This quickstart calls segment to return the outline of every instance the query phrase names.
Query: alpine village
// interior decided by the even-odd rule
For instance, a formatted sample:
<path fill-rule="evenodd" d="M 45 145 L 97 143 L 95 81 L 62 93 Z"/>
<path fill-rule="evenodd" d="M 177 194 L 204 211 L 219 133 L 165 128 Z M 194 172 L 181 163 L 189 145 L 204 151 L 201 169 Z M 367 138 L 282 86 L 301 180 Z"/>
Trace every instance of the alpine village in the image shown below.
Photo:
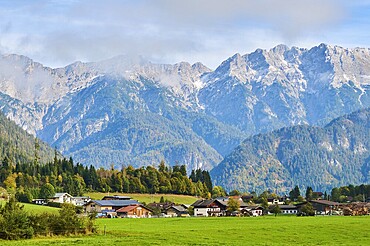
<path fill-rule="evenodd" d="M 209 0 L 60 0 L 0 1 L 0 246 L 111 245 L 203 245 L 254 245 L 341 245 L 366 246 L 370 244 L 370 1 L 314 0 L 213 1 Z"/>

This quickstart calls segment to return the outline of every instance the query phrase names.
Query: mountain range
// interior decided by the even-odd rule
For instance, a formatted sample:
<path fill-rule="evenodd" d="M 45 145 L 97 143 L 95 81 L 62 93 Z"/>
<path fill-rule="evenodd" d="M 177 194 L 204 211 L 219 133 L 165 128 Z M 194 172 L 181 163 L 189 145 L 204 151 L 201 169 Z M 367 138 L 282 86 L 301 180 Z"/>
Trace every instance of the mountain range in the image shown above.
<path fill-rule="evenodd" d="M 236 54 L 223 62 L 214 71 L 200 63 L 154 64 L 140 57 L 119 56 L 105 61 L 87 63 L 77 62 L 62 68 L 52 69 L 21 55 L 1 55 L 0 60 L 0 108 L 4 114 L 30 133 L 60 150 L 64 154 L 73 156 L 74 160 L 87 165 L 102 166 L 117 165 L 157 165 L 162 159 L 172 165 L 177 163 L 187 165 L 188 170 L 198 168 L 213 169 L 246 138 L 256 134 L 265 133 L 288 126 L 301 125 L 324 126 L 335 118 L 370 106 L 370 51 L 366 48 L 346 48 L 323 44 L 307 49 L 279 45 L 269 50 L 260 49 L 245 55 Z"/>

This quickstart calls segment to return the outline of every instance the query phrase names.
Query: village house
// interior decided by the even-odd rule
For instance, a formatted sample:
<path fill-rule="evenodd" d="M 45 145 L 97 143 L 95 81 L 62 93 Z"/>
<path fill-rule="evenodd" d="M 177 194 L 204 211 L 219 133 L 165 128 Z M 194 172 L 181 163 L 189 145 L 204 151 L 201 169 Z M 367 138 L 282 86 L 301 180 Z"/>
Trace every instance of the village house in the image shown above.
<path fill-rule="evenodd" d="M 181 205 L 177 206 L 173 205 L 166 210 L 166 214 L 172 217 L 188 217 L 189 215 L 188 209 L 185 206 Z"/>
<path fill-rule="evenodd" d="M 226 211 L 227 206 L 227 202 L 221 200 L 215 199 L 208 199 L 206 200 L 199 200 L 193 203 L 192 205 L 194 208 L 194 216 L 206 216 L 204 217 L 213 216 L 224 216 Z"/>
<path fill-rule="evenodd" d="M 121 209 L 116 210 L 117 216 L 123 218 L 150 218 L 153 212 L 152 210 L 146 207 L 145 207 L 141 204 L 136 204 L 134 205 L 130 205 L 125 207 L 119 208 Z"/>
<path fill-rule="evenodd" d="M 298 208 L 296 206 L 292 205 L 286 205 L 282 204 L 284 205 L 278 205 L 280 208 L 282 214 L 297 214 L 298 212 Z"/>
<path fill-rule="evenodd" d="M 136 205 L 141 204 L 136 200 L 92 200 L 86 204 L 85 207 L 85 211 L 88 213 L 94 212 L 103 213 L 101 214 L 115 212 L 119 209 L 125 207 L 132 205 Z"/>
<path fill-rule="evenodd" d="M 284 204 L 284 201 L 286 201 L 282 198 L 273 198 L 269 197 L 271 198 L 267 198 L 267 201 L 268 205 L 280 205 Z"/>
<path fill-rule="evenodd" d="M 73 196 L 67 193 L 57 193 L 50 199 L 49 200 L 50 202 L 61 203 L 72 203 Z"/>
<path fill-rule="evenodd" d="M 241 196 L 242 200 L 247 203 L 252 202 L 254 198 L 254 196 L 252 195 L 243 195 L 245 196 Z"/>
<path fill-rule="evenodd" d="M 239 204 L 241 208 L 248 206 L 248 203 L 243 200 L 241 196 L 232 196 L 228 197 L 219 197 L 215 198 L 215 199 L 224 204 L 227 205 L 227 204 L 230 198 L 231 199 L 236 200 Z"/>
<path fill-rule="evenodd" d="M 314 209 L 316 214 L 323 214 L 325 215 L 332 214 L 333 211 L 338 210 L 338 206 L 341 204 L 336 202 L 325 200 L 311 200 L 310 202 L 312 205 Z"/>
<path fill-rule="evenodd" d="M 161 213 L 166 213 L 167 209 L 171 208 L 170 207 L 175 205 L 175 203 L 171 202 L 170 202 L 166 201 L 168 202 L 156 203 L 157 202 L 147 204 L 147 206 L 154 210 L 155 210 Z"/>
<path fill-rule="evenodd" d="M 245 214 L 249 214 L 248 215 L 256 217 L 257 216 L 262 216 L 263 214 L 263 207 L 258 205 L 252 205 L 245 207 L 241 209 L 241 213 L 245 215 Z"/>
<path fill-rule="evenodd" d="M 86 196 L 80 197 L 74 197 L 67 193 L 56 193 L 52 198 L 48 199 L 33 199 L 32 202 L 38 205 L 45 205 L 49 203 L 47 202 L 62 203 L 70 203 L 76 206 L 83 206 L 92 199 L 89 198 L 91 197 L 84 197 Z"/>
<path fill-rule="evenodd" d="M 192 204 L 194 208 L 194 216 L 223 216 L 228 215 L 231 211 L 227 211 L 228 205 L 229 200 L 232 199 L 237 201 L 239 205 L 239 210 L 237 211 L 233 211 L 231 212 L 238 213 L 243 209 L 249 206 L 249 204 L 243 201 L 243 199 L 239 196 L 233 196 L 231 197 L 219 197 L 212 199 L 204 200 L 199 200 Z"/>
<path fill-rule="evenodd" d="M 322 199 L 324 195 L 324 193 L 316 191 L 314 192 L 312 192 L 312 197 L 315 199 Z"/>
<path fill-rule="evenodd" d="M 124 196 L 114 195 L 110 196 L 108 195 L 109 196 L 105 196 L 101 199 L 104 200 L 129 200 L 132 198 L 128 196 Z"/>
<path fill-rule="evenodd" d="M 320 215 L 329 215 L 333 214 L 334 211 L 338 211 L 338 210 L 340 203 L 335 202 L 326 200 L 310 200 L 309 203 L 311 203 L 315 212 L 315 214 Z M 307 202 L 304 202 L 297 205 L 299 212 L 301 209 Z"/>
<path fill-rule="evenodd" d="M 75 205 L 76 206 L 83 206 L 89 202 L 91 200 L 90 197 L 86 196 L 82 196 L 80 197 L 72 197 L 71 199 L 71 203 Z"/>

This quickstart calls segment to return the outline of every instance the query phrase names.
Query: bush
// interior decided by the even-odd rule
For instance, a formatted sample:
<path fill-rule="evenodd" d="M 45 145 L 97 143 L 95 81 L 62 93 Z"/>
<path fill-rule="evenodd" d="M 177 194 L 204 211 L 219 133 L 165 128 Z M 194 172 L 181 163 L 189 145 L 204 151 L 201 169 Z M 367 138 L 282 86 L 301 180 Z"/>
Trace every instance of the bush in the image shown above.
<path fill-rule="evenodd" d="M 297 216 L 314 216 L 315 214 L 315 212 L 311 203 L 307 202 L 304 206 L 302 206 L 300 213 L 297 214 Z"/>
<path fill-rule="evenodd" d="M 26 191 L 24 192 L 17 192 L 15 196 L 16 196 L 17 201 L 25 203 L 32 203 L 33 197 L 31 193 L 32 192 Z"/>
<path fill-rule="evenodd" d="M 40 235 L 44 236 L 55 235 L 84 234 L 92 232 L 96 232 L 95 221 L 95 214 L 92 214 L 88 217 L 79 217 L 76 212 L 76 207 L 71 204 L 62 204 L 59 215 L 45 213 L 37 215 L 30 215 L 26 213 L 13 196 L 4 206 L 0 206 L 0 238 L 9 240 L 24 239 L 31 238 L 35 235 Z"/>
<path fill-rule="evenodd" d="M 27 213 L 23 210 L 23 206 L 20 206 L 16 201 L 13 196 L 5 205 L 0 207 L 0 239 L 12 240 L 32 238 L 34 231 L 30 223 Z"/>
<path fill-rule="evenodd" d="M 41 213 L 43 214 L 34 215 L 30 215 L 30 223 L 34 230 L 34 234 L 37 235 L 44 236 L 48 236 L 53 234 L 52 227 L 51 225 L 55 222 L 53 221 L 57 221 L 58 217 L 57 215 L 53 214 L 45 213 Z"/>
<path fill-rule="evenodd" d="M 84 224 L 82 219 L 77 216 L 76 210 L 74 205 L 65 203 L 66 204 L 62 204 L 61 209 L 59 212 L 59 218 L 58 218 L 55 230 L 55 234 L 62 234 L 66 235 L 71 234 L 76 234 L 81 233 L 83 229 L 84 231 L 83 224 Z"/>
<path fill-rule="evenodd" d="M 52 207 L 61 208 L 62 207 L 62 203 L 54 202 L 48 202 L 47 205 L 48 206 Z"/>

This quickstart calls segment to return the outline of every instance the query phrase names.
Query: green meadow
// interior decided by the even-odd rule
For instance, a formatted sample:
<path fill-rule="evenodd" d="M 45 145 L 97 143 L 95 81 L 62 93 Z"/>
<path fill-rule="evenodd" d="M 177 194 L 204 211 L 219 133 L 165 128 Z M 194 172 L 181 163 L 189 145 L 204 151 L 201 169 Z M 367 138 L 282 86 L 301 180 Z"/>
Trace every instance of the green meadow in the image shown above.
<path fill-rule="evenodd" d="M 321 217 L 265 216 L 263 217 L 248 217 L 200 218 L 162 218 L 140 219 L 98 219 L 97 224 L 99 228 L 98 234 L 88 236 L 40 238 L 18 241 L 0 241 L 0 245 L 74 245 L 370 245 L 370 216 L 358 217 L 326 216 Z"/>
<path fill-rule="evenodd" d="M 59 209 L 60 208 L 56 208 L 47 206 L 33 204 L 25 203 L 19 203 L 24 206 L 24 210 L 29 212 L 32 213 L 37 214 L 45 212 L 52 213 L 58 213 Z M 0 205 L 6 202 L 4 201 L 0 201 Z"/>

